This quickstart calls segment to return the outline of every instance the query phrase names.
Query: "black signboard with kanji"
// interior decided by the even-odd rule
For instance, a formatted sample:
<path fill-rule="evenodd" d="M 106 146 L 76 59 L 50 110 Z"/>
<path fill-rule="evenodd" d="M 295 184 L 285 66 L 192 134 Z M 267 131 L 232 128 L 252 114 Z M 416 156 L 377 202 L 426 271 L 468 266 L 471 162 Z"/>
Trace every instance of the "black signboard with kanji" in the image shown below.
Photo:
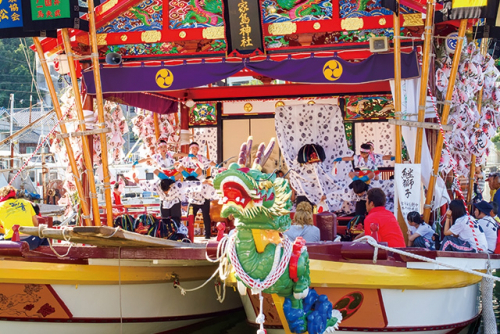
<path fill-rule="evenodd" d="M 24 24 L 22 0 L 2 0 L 0 3 L 0 38 L 27 37 L 57 37 L 57 33 L 55 30 L 49 31 L 25 31 L 23 28 Z"/>
<path fill-rule="evenodd" d="M 88 22 L 79 19 L 80 8 L 78 4 L 78 0 L 21 0 L 23 5 L 24 29 L 33 31 L 42 30 L 54 30 L 64 28 L 73 28 L 88 31 Z"/>
<path fill-rule="evenodd" d="M 224 0 L 224 12 L 226 27 L 226 31 L 228 47 L 228 55 L 263 54 L 263 47 L 261 25 L 261 21 L 260 4 L 259 0 Z"/>

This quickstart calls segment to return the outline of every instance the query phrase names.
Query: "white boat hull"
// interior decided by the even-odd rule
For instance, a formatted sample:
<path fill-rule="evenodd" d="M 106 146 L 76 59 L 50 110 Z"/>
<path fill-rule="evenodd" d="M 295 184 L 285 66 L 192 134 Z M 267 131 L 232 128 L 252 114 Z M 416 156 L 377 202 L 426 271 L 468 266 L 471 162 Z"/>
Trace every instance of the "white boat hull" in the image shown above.
<path fill-rule="evenodd" d="M 231 289 L 227 290 L 224 303 L 218 303 L 213 283 L 199 290 L 190 292 L 183 296 L 171 283 L 108 285 L 33 285 L 38 291 L 26 292 L 26 285 L 18 284 L 1 284 L 3 292 L 11 285 L 12 295 L 3 294 L 5 303 L 0 304 L 0 327 L 2 333 L 24 333 L 32 331 L 39 333 L 103 334 L 116 333 L 145 334 L 160 333 L 179 328 L 217 316 L 231 312 L 241 306 L 238 295 Z M 189 288 L 198 286 L 204 281 L 183 282 L 184 287 Z M 40 310 L 45 306 L 45 313 Z M 8 307 L 9 303 L 14 305 Z"/>
<path fill-rule="evenodd" d="M 467 328 L 476 321 L 479 315 L 479 283 L 459 288 L 428 290 L 365 289 L 353 288 L 323 288 L 317 287 L 316 291 L 320 294 L 326 294 L 334 305 L 340 303 L 339 296 L 345 296 L 356 294 L 363 296 L 362 302 L 357 307 L 351 316 L 341 322 L 339 330 L 343 333 L 376 332 L 405 333 L 412 331 L 423 333 L 443 334 L 452 332 L 457 333 Z M 276 319 L 274 306 L 269 304 L 264 307 L 268 334 L 285 334 L 278 317 L 275 321 L 271 319 Z M 253 296 L 246 295 L 241 297 L 248 321 L 256 326 L 256 317 L 259 306 Z"/>

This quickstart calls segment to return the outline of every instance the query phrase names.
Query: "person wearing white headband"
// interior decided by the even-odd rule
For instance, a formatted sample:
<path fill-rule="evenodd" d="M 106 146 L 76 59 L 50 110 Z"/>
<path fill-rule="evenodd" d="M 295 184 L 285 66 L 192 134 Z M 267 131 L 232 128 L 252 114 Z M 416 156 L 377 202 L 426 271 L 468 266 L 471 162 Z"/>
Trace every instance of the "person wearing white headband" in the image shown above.
<path fill-rule="evenodd" d="M 179 169 L 184 177 L 185 178 L 192 177 L 199 178 L 203 178 L 202 171 L 216 165 L 215 163 L 199 153 L 199 146 L 197 142 L 192 142 L 189 146 L 189 155 L 179 160 L 180 164 Z"/>
<path fill-rule="evenodd" d="M 360 170 L 357 172 L 350 172 L 349 176 L 353 181 L 358 180 L 368 183 L 373 179 L 378 179 L 380 172 L 377 167 L 382 164 L 382 160 L 394 160 L 394 157 L 389 155 L 385 156 L 373 154 L 373 145 L 372 141 L 367 143 L 361 144 L 360 150 L 360 154 L 350 157 L 336 158 L 333 162 L 348 161 L 354 161 L 354 167 Z"/>
<path fill-rule="evenodd" d="M 134 163 L 134 166 L 139 163 L 147 162 L 157 167 L 162 174 L 160 174 L 160 178 L 168 177 L 174 181 L 180 179 L 181 175 L 179 171 L 175 167 L 176 163 L 175 159 L 188 156 L 184 153 L 176 153 L 168 150 L 168 145 L 166 141 L 162 139 L 160 139 L 157 144 L 157 153 L 152 156 L 152 157 L 139 160 Z"/>

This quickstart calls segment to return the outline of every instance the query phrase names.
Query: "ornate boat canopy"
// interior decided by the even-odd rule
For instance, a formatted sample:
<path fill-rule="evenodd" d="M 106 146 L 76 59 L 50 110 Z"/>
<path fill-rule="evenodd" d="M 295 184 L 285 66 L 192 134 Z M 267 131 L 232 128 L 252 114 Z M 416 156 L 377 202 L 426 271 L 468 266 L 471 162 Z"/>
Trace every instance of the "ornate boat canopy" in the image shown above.
<path fill-rule="evenodd" d="M 254 96 L 271 97 L 275 96 L 310 95 L 375 92 L 388 92 L 392 71 L 390 63 L 374 62 L 386 76 L 367 75 L 362 78 L 349 78 L 348 67 L 366 68 L 362 61 L 373 55 L 369 49 L 369 38 L 386 36 L 390 44 L 394 36 L 392 11 L 382 7 L 380 0 L 249 0 L 230 1 L 224 0 L 110 0 L 96 7 L 96 26 L 103 77 L 103 91 L 108 94 L 135 93 L 141 91 L 154 92 L 174 98 L 206 100 L 221 98 L 244 98 Z M 421 11 L 425 10 L 425 0 L 402 0 L 401 5 L 401 36 L 410 38 L 402 40 L 402 51 L 409 53 L 419 46 L 424 27 Z M 267 83 L 274 79 L 298 83 L 285 89 L 257 86 L 244 89 L 237 87 L 193 88 L 214 83 L 230 76 L 253 76 Z M 90 56 L 89 36 L 87 32 L 73 29 L 70 33 L 74 53 L 81 56 Z M 302 62 L 302 67 L 296 69 L 295 73 L 307 71 L 314 57 L 325 60 L 314 66 L 323 68 L 316 73 L 317 79 L 294 78 L 293 67 Z M 43 50 L 51 54 L 64 52 L 60 32 L 57 38 L 47 38 L 42 41 Z M 108 53 L 119 53 L 124 61 L 118 66 L 108 66 L 103 60 Z M 283 64 L 283 71 L 292 75 L 281 76 L 269 69 L 276 60 Z M 338 60 L 343 80 L 337 80 L 338 70 L 335 64 L 327 68 L 325 56 Z M 94 92 L 92 76 L 83 74 L 90 93 Z M 418 66 L 413 55 L 412 66 L 406 77 L 413 77 Z M 137 73 L 145 73 L 152 78 L 138 80 Z M 210 68 L 214 73 L 210 73 L 202 64 L 214 63 Z M 269 61 L 268 71 L 262 70 Z M 330 80 L 325 71 L 331 70 Z"/>

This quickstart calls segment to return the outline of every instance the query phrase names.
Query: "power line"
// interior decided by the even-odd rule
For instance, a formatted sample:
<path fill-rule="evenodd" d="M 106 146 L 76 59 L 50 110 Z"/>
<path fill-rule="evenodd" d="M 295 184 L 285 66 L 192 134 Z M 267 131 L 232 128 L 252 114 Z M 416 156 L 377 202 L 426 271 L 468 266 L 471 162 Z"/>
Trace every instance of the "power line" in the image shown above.
<path fill-rule="evenodd" d="M 0 89 L 0 91 L 8 91 L 13 92 L 24 93 L 31 94 L 34 92 L 28 91 L 24 91 L 14 90 L 4 89 Z"/>

